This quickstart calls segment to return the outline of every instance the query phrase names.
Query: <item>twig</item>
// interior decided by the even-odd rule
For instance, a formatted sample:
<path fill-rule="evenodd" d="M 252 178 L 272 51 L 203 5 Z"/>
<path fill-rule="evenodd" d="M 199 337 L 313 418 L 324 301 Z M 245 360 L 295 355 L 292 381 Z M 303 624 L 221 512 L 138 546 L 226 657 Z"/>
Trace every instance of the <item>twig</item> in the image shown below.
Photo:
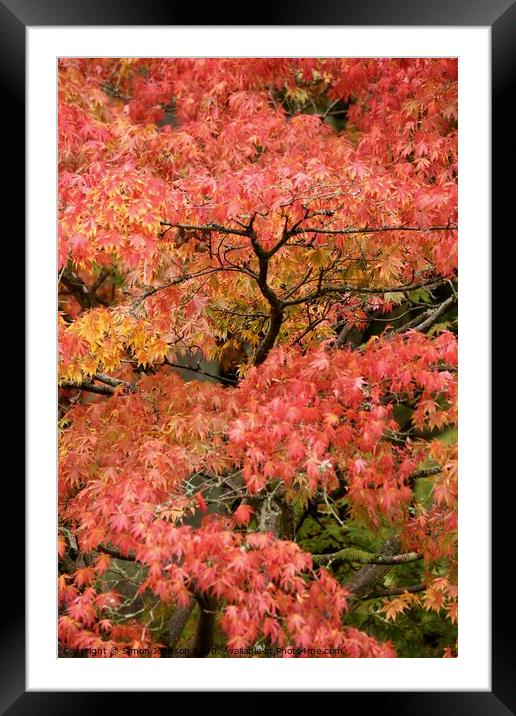
<path fill-rule="evenodd" d="M 111 556 L 117 559 L 129 561 L 136 561 L 135 555 L 131 553 L 124 554 L 117 549 L 118 548 L 108 546 L 103 544 L 99 544 L 96 548 L 96 550 L 102 552 Z"/>
<path fill-rule="evenodd" d="M 427 585 L 423 583 L 418 583 L 420 584 L 411 585 L 404 587 L 397 587 L 389 589 L 385 588 L 377 588 L 375 591 L 363 598 L 368 600 L 371 599 L 389 597 L 394 596 L 401 595 L 407 592 L 410 593 L 415 593 L 423 591 L 427 588 Z"/>
<path fill-rule="evenodd" d="M 329 502 L 327 492 L 325 488 L 323 491 L 323 498 L 328 509 L 330 513 L 337 521 L 340 526 L 344 526 L 344 521 L 341 520 L 339 516 L 334 510 L 331 506 Z M 315 554 L 314 557 L 315 559 Z"/>
<path fill-rule="evenodd" d="M 164 362 L 167 365 L 175 369 L 187 370 L 196 373 L 206 376 L 226 384 L 232 385 L 232 386 L 236 385 L 238 381 L 234 379 L 221 376 L 211 373 L 200 368 L 200 366 L 194 367 L 185 366 L 180 364 L 169 361 L 165 356 Z"/>

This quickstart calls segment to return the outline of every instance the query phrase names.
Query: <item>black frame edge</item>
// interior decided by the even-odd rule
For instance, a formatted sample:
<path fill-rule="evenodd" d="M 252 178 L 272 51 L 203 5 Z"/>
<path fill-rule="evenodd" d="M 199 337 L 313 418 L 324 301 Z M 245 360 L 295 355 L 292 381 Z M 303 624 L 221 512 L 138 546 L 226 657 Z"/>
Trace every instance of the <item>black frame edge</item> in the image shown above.
<path fill-rule="evenodd" d="M 502 171 L 507 164 L 508 106 L 511 71 L 516 63 L 513 29 L 516 25 L 516 9 L 513 2 L 498 0 L 472 7 L 466 0 L 440 0 L 432 5 L 413 0 L 368 1 L 361 4 L 335 6 L 331 0 L 322 5 L 291 4 L 265 13 L 269 22 L 262 22 L 260 13 L 246 24 L 297 25 L 307 24 L 332 25 L 437 25 L 492 26 L 493 182 L 492 200 L 493 235 L 512 199 L 512 182 L 506 180 Z M 17 216 L 17 231 L 22 232 L 25 212 L 22 191 L 24 171 L 25 120 L 24 99 L 25 77 L 25 26 L 120 24 L 121 17 L 124 24 L 187 24 L 186 14 L 178 10 L 171 13 L 170 5 L 153 0 L 141 4 L 136 0 L 106 4 L 93 0 L 82 6 L 61 0 L 46 0 L 43 4 L 33 0 L 4 0 L 0 5 L 0 77 L 6 109 L 2 117 L 13 154 L 9 167 L 8 198 L 5 205 Z M 412 714 L 445 716 L 466 713 L 470 716 L 505 716 L 516 713 L 515 682 L 515 650 L 509 622 L 513 616 L 507 614 L 507 576 L 509 569 L 504 550 L 503 526 L 510 523 L 509 511 L 513 502 L 500 490 L 493 498 L 493 575 L 492 692 L 367 692 L 368 705 L 373 698 L 384 713 Z M 17 574 L 16 589 L 11 590 L 12 610 L 2 629 L 0 656 L 0 713 L 20 714 L 91 714 L 111 704 L 119 708 L 121 692 L 25 692 L 25 618 L 20 585 L 24 583 L 24 568 L 13 553 L 6 558 L 12 562 L 3 574 Z M 25 504 L 25 495 L 23 482 L 13 485 L 13 504 Z M 364 692 L 346 692 L 346 701 L 355 694 L 363 701 Z M 134 709 L 141 697 L 133 692 L 130 696 Z M 495 450 L 495 438 L 493 434 L 493 459 L 502 449 Z M 17 545 L 24 538 L 16 533 Z M 497 290 L 493 283 L 493 301 Z M 204 22 L 209 24 L 209 13 Z"/>

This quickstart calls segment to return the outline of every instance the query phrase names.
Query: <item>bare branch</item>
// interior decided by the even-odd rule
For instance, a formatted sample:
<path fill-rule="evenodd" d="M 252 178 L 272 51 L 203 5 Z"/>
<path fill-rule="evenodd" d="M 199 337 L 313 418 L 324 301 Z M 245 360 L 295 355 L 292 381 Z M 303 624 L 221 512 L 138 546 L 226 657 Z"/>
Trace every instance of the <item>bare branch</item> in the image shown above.
<path fill-rule="evenodd" d="M 283 303 L 284 307 L 298 305 L 308 301 L 314 300 L 323 296 L 334 294 L 351 293 L 373 294 L 390 293 L 394 293 L 410 291 L 420 288 L 435 288 L 447 282 L 439 279 L 433 279 L 418 283 L 392 287 L 380 287 L 376 288 L 366 287 L 362 287 L 346 284 L 342 286 L 331 286 L 319 288 L 311 293 L 301 297 Z"/>
<path fill-rule="evenodd" d="M 117 559 L 129 561 L 134 561 L 137 559 L 133 553 L 122 553 L 121 551 L 114 547 L 103 544 L 99 544 L 96 548 L 96 550 L 104 553 Z"/>
<path fill-rule="evenodd" d="M 115 378 L 103 373 L 95 373 L 93 377 L 98 381 L 113 387 L 123 386 L 127 388 L 132 392 L 136 391 L 137 389 L 135 385 L 131 383 L 124 380 Z"/>
<path fill-rule="evenodd" d="M 103 278 L 101 273 L 102 280 L 99 283 L 99 279 L 90 289 L 83 280 L 72 271 L 68 269 L 64 269 L 60 274 L 59 279 L 72 295 L 82 308 L 92 308 L 100 305 L 107 306 L 108 303 L 96 295 L 96 290 L 109 274 L 109 271 Z"/>
<path fill-rule="evenodd" d="M 362 598 L 371 592 L 374 587 L 378 584 L 391 569 L 393 565 L 379 565 L 369 564 L 361 569 L 352 576 L 344 585 L 355 597 Z M 381 552 L 384 555 L 393 555 L 400 551 L 401 543 L 399 538 L 393 536 L 382 545 Z"/>
<path fill-rule="evenodd" d="M 249 236 L 249 231 L 246 229 L 231 229 L 216 223 L 212 223 L 205 225 L 195 225 L 175 223 L 160 221 L 160 225 L 168 227 L 168 229 L 172 228 L 176 228 L 194 231 L 205 232 L 214 232 L 226 234 L 232 234 L 242 236 Z"/>
<path fill-rule="evenodd" d="M 420 584 L 409 585 L 405 587 L 398 587 L 389 589 L 378 587 L 375 591 L 363 598 L 365 599 L 371 599 L 382 598 L 400 595 L 407 593 L 417 593 L 423 591 L 427 588 L 427 585 L 423 583 L 418 583 Z"/>
<path fill-rule="evenodd" d="M 409 483 L 416 480 L 432 476 L 438 474 L 442 472 L 442 468 L 438 466 L 430 468 L 422 469 L 411 474 L 408 479 Z"/>
<path fill-rule="evenodd" d="M 260 245 L 252 228 L 252 221 L 251 219 L 250 237 L 253 250 L 258 259 L 259 265 L 259 273 L 257 278 L 255 279 L 262 294 L 270 305 L 269 326 L 266 335 L 256 350 L 253 361 L 255 365 L 260 365 L 265 359 L 273 346 L 281 328 L 284 319 L 283 304 L 267 283 L 269 260 L 269 255 Z"/>
<path fill-rule="evenodd" d="M 442 231 L 457 230 L 457 225 L 451 224 L 447 226 L 413 227 L 401 225 L 374 227 L 365 226 L 361 227 L 348 227 L 341 229 L 327 229 L 316 227 L 301 227 L 290 230 L 289 234 L 292 235 L 308 233 L 328 234 L 337 235 L 361 233 L 362 234 L 368 234 L 392 231 L 415 232 L 421 232 Z"/>
<path fill-rule="evenodd" d="M 108 277 L 111 272 L 108 268 L 104 268 L 100 273 L 97 279 L 92 285 L 90 291 L 95 294 L 96 292 Z"/>
<path fill-rule="evenodd" d="M 160 291 L 185 282 L 216 272 L 220 269 L 205 269 L 195 274 L 185 274 L 175 278 L 165 284 L 149 289 L 142 294 L 136 297 L 133 303 L 133 307 L 141 305 L 145 299 Z"/>
<path fill-rule="evenodd" d="M 64 381 L 58 386 L 62 388 L 82 390 L 85 391 L 101 395 L 110 396 L 114 394 L 114 390 L 112 387 L 104 386 L 99 386 L 92 383 L 88 381 L 84 381 L 78 384 L 70 381 Z"/>
<path fill-rule="evenodd" d="M 436 307 L 433 307 L 424 313 L 418 316 L 410 322 L 390 333 L 394 335 L 405 332 L 412 329 L 418 331 L 423 331 L 435 324 L 441 315 L 442 316 L 453 305 L 458 301 L 456 294 L 450 297 Z"/>
<path fill-rule="evenodd" d="M 186 370 L 212 378 L 223 383 L 228 384 L 233 386 L 236 385 L 237 381 L 233 379 L 211 373 L 200 368 L 199 364 L 195 367 L 186 366 L 176 363 L 170 361 L 165 357 L 164 361 L 166 365 L 176 369 Z"/>

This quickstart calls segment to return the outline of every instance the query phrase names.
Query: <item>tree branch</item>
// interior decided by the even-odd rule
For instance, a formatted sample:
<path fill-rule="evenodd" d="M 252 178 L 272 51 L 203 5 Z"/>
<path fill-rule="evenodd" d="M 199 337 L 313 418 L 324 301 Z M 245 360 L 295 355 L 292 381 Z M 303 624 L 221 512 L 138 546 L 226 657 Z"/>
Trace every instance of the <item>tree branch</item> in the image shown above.
<path fill-rule="evenodd" d="M 232 386 L 236 385 L 237 381 L 233 379 L 222 376 L 218 376 L 202 369 L 198 366 L 196 367 L 192 367 L 184 366 L 180 364 L 176 363 L 170 361 L 165 357 L 164 361 L 166 365 L 176 369 L 186 370 L 212 378 L 225 384 L 232 385 Z"/>
<path fill-rule="evenodd" d="M 292 230 L 286 230 L 287 221 L 285 221 L 285 226 L 281 238 L 274 247 L 267 252 L 267 257 L 270 258 L 278 252 L 282 247 L 282 246 L 286 244 L 288 240 L 292 235 Z"/>
<path fill-rule="evenodd" d="M 355 597 L 362 598 L 372 590 L 383 578 L 391 569 L 392 565 L 383 566 L 370 564 L 364 567 L 354 574 L 344 585 Z M 393 537 L 385 542 L 381 549 L 381 554 L 388 556 L 392 556 L 399 552 L 401 545 L 399 538 Z"/>
<path fill-rule="evenodd" d="M 96 281 L 92 285 L 90 289 L 91 293 L 96 293 L 96 292 L 108 277 L 110 274 L 110 270 L 104 267 L 100 273 Z"/>
<path fill-rule="evenodd" d="M 451 306 L 457 302 L 458 299 L 456 294 L 450 297 L 436 307 L 434 306 L 430 308 L 422 314 L 419 315 L 406 324 L 392 331 L 387 332 L 390 335 L 396 335 L 411 330 L 422 331 L 436 323 L 439 317 L 443 315 Z"/>
<path fill-rule="evenodd" d="M 418 583 L 420 584 L 411 585 L 404 587 L 398 587 L 389 589 L 385 588 L 378 587 L 364 599 L 371 599 L 389 597 L 394 596 L 401 595 L 407 592 L 410 593 L 415 593 L 423 591 L 427 588 L 427 585 L 423 583 Z"/>
<path fill-rule="evenodd" d="M 99 551 L 109 555 L 116 559 L 128 561 L 136 561 L 135 555 L 131 553 L 124 554 L 117 549 L 118 548 L 108 546 L 104 544 L 99 544 L 95 549 Z"/>
<path fill-rule="evenodd" d="M 112 377 L 102 373 L 95 373 L 92 378 L 102 383 L 105 385 L 100 386 L 88 381 L 84 381 L 78 384 L 71 381 L 64 381 L 58 386 L 64 388 L 71 388 L 91 392 L 96 394 L 110 396 L 114 394 L 116 387 L 123 386 L 133 392 L 137 390 L 136 386 L 126 381 Z"/>
<path fill-rule="evenodd" d="M 135 392 L 137 389 L 135 385 L 131 383 L 124 380 L 115 378 L 103 373 L 95 373 L 93 377 L 96 380 L 103 383 L 115 388 L 119 386 L 123 386 L 127 388 L 132 392 Z"/>
<path fill-rule="evenodd" d="M 413 227 L 401 225 L 393 226 L 370 227 L 366 226 L 362 227 L 348 227 L 341 229 L 327 229 L 316 227 L 295 228 L 290 230 L 289 234 L 292 235 L 308 233 L 314 233 L 335 235 L 352 234 L 358 233 L 367 234 L 394 231 L 423 232 L 457 230 L 457 224 L 451 224 L 447 226 L 417 227 Z"/>
<path fill-rule="evenodd" d="M 96 291 L 105 279 L 109 275 L 109 271 L 105 270 L 102 272 L 96 282 L 89 289 L 86 285 L 75 273 L 66 268 L 61 272 L 60 279 L 82 308 L 89 308 L 96 307 L 100 305 L 107 306 L 107 302 L 97 296 Z"/>
<path fill-rule="evenodd" d="M 198 603 L 200 611 L 195 640 L 190 656 L 202 658 L 208 655 L 213 643 L 216 603 L 214 598 L 196 591 L 192 590 L 193 595 Z M 172 650 L 176 647 L 192 611 L 195 602 L 193 597 L 187 607 L 178 607 L 172 614 L 169 625 L 168 647 Z M 131 553 L 123 554 L 117 548 L 99 544 L 96 549 L 117 559 L 129 561 L 136 561 L 135 555 Z"/>
<path fill-rule="evenodd" d="M 133 309 L 140 306 L 145 299 L 160 291 L 191 280 L 215 273 L 222 269 L 215 269 L 211 268 L 209 269 L 205 269 L 195 274 L 185 274 L 175 278 L 165 284 L 151 288 L 135 298 L 132 305 Z"/>
<path fill-rule="evenodd" d="M 205 225 L 195 225 L 175 223 L 160 221 L 160 225 L 168 227 L 168 229 L 175 228 L 193 231 L 206 232 L 213 232 L 243 236 L 249 236 L 249 231 L 246 229 L 230 229 L 221 225 L 216 223 L 212 223 Z M 164 235 L 165 232 L 161 232 L 160 237 Z"/>
<path fill-rule="evenodd" d="M 436 288 L 448 282 L 440 279 L 431 279 L 433 280 L 393 287 L 380 287 L 376 288 L 368 287 L 362 287 L 346 284 L 342 286 L 331 286 L 318 289 L 312 293 L 299 298 L 283 302 L 283 306 L 287 307 L 296 305 L 316 299 L 326 295 L 348 293 L 376 294 L 387 293 L 396 293 L 410 291 L 424 287 L 429 288 Z"/>
<path fill-rule="evenodd" d="M 262 364 L 273 346 L 280 331 L 284 316 L 283 308 L 283 304 L 278 297 L 270 287 L 267 282 L 269 259 L 269 254 L 261 247 L 253 230 L 251 225 L 250 232 L 251 244 L 254 252 L 258 259 L 259 265 L 259 273 L 257 278 L 255 279 L 262 294 L 270 305 L 269 325 L 266 335 L 256 350 L 253 361 L 254 365 L 258 365 Z"/>
<path fill-rule="evenodd" d="M 376 565 L 394 565 L 408 563 L 418 561 L 422 559 L 423 555 L 413 552 L 399 554 L 371 553 L 355 548 L 345 548 L 334 553 L 330 554 L 312 555 L 312 560 L 318 564 L 325 565 L 331 563 L 352 562 L 361 564 Z"/>
<path fill-rule="evenodd" d="M 438 474 L 442 472 L 442 468 L 438 466 L 430 468 L 422 469 L 411 474 L 408 478 L 408 482 L 410 483 L 418 479 L 424 478 Z"/>
<path fill-rule="evenodd" d="M 78 384 L 70 381 L 64 381 L 58 386 L 62 388 L 82 390 L 85 391 L 101 395 L 110 396 L 114 395 L 114 389 L 110 387 L 106 386 L 99 386 L 92 383 L 88 381 L 84 381 Z"/>

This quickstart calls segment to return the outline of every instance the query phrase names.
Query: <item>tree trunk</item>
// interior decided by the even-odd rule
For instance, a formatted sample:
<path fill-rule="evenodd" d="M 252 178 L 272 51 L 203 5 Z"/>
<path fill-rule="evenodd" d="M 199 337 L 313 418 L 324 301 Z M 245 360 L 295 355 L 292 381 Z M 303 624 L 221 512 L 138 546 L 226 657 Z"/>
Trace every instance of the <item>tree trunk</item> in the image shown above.
<path fill-rule="evenodd" d="M 393 565 L 367 565 L 355 573 L 344 585 L 354 596 L 360 599 L 365 597 L 372 592 L 374 588 L 384 577 L 389 572 Z M 391 556 L 399 553 L 401 547 L 401 543 L 398 537 L 392 537 L 387 540 L 379 551 L 382 555 Z"/>

